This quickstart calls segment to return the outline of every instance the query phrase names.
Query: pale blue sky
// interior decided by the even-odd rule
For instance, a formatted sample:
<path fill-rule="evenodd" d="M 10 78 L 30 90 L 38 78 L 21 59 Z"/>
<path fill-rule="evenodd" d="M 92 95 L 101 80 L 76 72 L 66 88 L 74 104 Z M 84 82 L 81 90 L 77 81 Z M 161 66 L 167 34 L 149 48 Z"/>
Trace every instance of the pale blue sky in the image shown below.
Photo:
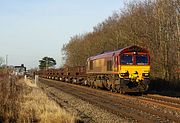
<path fill-rule="evenodd" d="M 0 0 L 0 56 L 4 58 L 8 54 L 8 65 L 19 65 L 23 63 L 29 68 L 33 67 L 37 67 L 39 63 L 38 60 L 45 56 L 49 56 L 54 58 L 57 62 L 58 67 L 61 63 L 61 49 L 63 44 L 68 42 L 71 37 L 77 34 L 81 34 L 87 32 L 92 31 L 94 26 L 106 19 L 107 17 L 112 15 L 113 11 L 115 11 L 123 8 L 124 2 L 126 0 Z"/>

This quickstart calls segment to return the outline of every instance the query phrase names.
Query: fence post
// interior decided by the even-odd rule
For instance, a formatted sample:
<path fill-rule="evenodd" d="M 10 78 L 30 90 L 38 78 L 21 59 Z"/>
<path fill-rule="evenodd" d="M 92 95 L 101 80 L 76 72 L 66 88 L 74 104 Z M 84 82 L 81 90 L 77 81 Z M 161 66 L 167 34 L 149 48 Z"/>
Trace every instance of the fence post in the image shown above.
<path fill-rule="evenodd" d="M 27 78 L 26 74 L 25 76 L 24 74 L 24 80 L 26 83 Z"/>
<path fill-rule="evenodd" d="M 35 75 L 35 85 L 37 85 L 38 79 L 38 75 Z"/>

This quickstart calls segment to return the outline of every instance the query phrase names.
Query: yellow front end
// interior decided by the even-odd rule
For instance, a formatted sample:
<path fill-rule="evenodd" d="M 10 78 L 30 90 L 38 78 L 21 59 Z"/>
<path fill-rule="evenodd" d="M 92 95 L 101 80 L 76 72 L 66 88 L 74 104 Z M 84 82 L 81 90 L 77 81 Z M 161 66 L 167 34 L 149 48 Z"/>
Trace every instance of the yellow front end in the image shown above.
<path fill-rule="evenodd" d="M 118 67 L 119 69 L 118 74 L 119 72 L 119 77 L 125 79 L 130 79 L 130 80 L 138 82 L 143 80 L 145 79 L 149 79 L 150 73 L 150 65 L 119 65 Z"/>

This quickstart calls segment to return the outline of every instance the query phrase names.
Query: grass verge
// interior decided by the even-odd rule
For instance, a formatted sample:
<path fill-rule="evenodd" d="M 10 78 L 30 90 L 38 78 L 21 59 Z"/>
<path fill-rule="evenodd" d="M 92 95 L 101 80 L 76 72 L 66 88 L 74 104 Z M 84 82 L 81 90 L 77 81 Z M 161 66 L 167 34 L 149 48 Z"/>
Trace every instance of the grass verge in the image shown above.
<path fill-rule="evenodd" d="M 19 123 L 19 122 L 24 123 L 30 123 L 34 122 L 43 123 L 74 123 L 76 118 L 74 116 L 67 112 L 63 109 L 55 102 L 48 97 L 43 91 L 34 84 L 32 80 L 28 79 L 25 81 L 21 79 L 17 81 L 17 79 L 12 79 L 12 77 L 6 79 L 2 81 L 0 81 L 0 123 L 6 122 L 10 122 Z"/>

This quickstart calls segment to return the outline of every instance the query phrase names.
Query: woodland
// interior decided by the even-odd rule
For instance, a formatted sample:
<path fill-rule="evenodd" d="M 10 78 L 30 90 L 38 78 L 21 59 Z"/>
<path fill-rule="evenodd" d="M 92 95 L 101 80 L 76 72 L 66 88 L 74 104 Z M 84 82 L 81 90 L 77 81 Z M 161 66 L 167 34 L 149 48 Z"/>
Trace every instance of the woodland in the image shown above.
<path fill-rule="evenodd" d="M 143 47 L 149 50 L 151 58 L 151 77 L 152 81 L 157 82 L 153 85 L 158 89 L 162 88 L 180 90 L 180 0 L 143 0 L 145 1 L 138 2 L 138 1 L 127 4 L 124 9 L 115 12 L 105 20 L 94 27 L 92 32 L 88 32 L 83 34 L 79 34 L 72 37 L 66 45 L 65 43 L 62 49 L 63 54 L 64 66 L 79 66 L 86 65 L 86 61 L 88 57 L 103 53 L 104 52 L 111 51 L 123 48 L 127 46 L 136 45 Z"/>

